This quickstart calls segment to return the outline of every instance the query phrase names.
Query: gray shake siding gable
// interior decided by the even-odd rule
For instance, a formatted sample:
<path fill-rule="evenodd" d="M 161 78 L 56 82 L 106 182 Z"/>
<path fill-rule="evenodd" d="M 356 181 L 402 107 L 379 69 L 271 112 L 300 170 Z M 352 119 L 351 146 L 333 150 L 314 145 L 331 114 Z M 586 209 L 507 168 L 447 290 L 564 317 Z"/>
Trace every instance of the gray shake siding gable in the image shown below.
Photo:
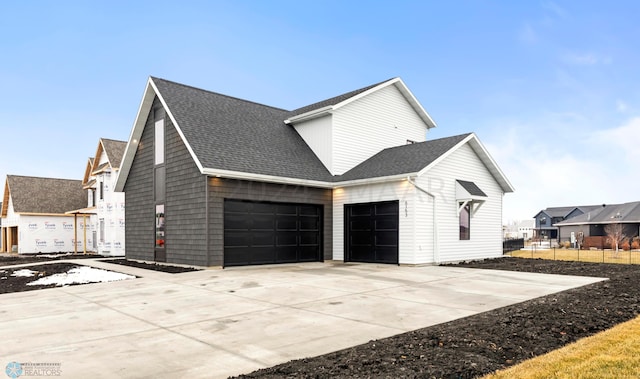
<path fill-rule="evenodd" d="M 332 191 L 327 189 L 207 177 L 201 173 L 173 124 L 156 98 L 144 128 L 125 188 L 127 229 L 126 236 L 127 258 L 154 261 L 154 232 L 155 214 L 154 188 L 154 123 L 160 119 L 165 119 L 165 134 L 166 195 L 165 208 L 166 236 L 166 262 L 202 266 L 222 266 L 224 262 L 224 227 L 223 223 L 224 199 L 317 204 L 323 206 L 322 248 L 324 259 L 332 259 L 332 236 L 331 219 Z"/>
<path fill-rule="evenodd" d="M 153 175 L 154 163 L 153 143 L 154 139 L 154 123 L 155 113 L 161 108 L 157 98 L 146 122 L 144 130 L 140 139 L 130 171 L 130 176 L 124 187 L 126 206 L 125 210 L 126 228 L 125 241 L 127 258 L 154 261 L 154 222 L 155 218 L 154 195 L 154 179 Z"/>

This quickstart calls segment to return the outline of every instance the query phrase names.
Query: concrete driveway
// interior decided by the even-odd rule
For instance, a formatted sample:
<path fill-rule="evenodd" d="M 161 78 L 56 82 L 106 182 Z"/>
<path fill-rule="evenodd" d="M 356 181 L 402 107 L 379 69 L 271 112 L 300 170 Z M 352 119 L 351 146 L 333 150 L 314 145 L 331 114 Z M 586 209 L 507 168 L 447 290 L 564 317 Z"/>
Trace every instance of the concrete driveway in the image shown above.
<path fill-rule="evenodd" d="M 169 274 L 110 264 L 98 261 L 81 260 L 73 262 L 137 275 L 141 278 L 119 282 L 84 285 L 0 295 L 0 369 L 10 362 L 51 363 L 60 364 L 61 377 L 82 378 L 213 378 L 246 373 L 293 359 L 319 355 L 385 337 L 421 328 L 602 280 L 593 278 L 446 267 L 402 267 L 390 265 L 317 263 L 207 270 L 180 274 Z"/>

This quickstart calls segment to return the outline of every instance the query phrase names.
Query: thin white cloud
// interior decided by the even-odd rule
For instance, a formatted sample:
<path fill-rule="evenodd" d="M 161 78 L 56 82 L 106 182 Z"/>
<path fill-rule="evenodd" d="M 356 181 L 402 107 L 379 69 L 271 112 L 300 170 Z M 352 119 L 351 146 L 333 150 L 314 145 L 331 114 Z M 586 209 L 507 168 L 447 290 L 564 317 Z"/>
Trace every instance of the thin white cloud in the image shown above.
<path fill-rule="evenodd" d="M 527 23 L 525 23 L 521 28 L 518 33 L 518 39 L 522 42 L 528 44 L 532 44 L 537 43 L 539 39 L 537 34 L 531 24 Z"/>
<path fill-rule="evenodd" d="M 498 121 L 502 126 L 499 132 L 482 140 L 498 164 L 515 187 L 515 193 L 505 194 L 503 212 L 504 222 L 529 219 L 540 210 L 552 206 L 617 203 L 640 200 L 636 189 L 639 185 L 635 167 L 640 160 L 640 149 L 636 148 L 640 140 L 640 117 L 631 119 L 619 126 L 596 132 L 588 132 L 584 129 L 585 117 L 575 114 L 549 113 L 539 119 L 520 122 Z M 539 125 L 548 125 L 548 128 L 540 129 Z M 582 137 L 586 132 L 588 137 Z"/>
<path fill-rule="evenodd" d="M 550 2 L 544 2 L 541 4 L 542 8 L 549 11 L 559 18 L 566 18 L 568 15 L 568 13 L 564 8 L 560 7 L 557 3 L 549 1 Z"/>
<path fill-rule="evenodd" d="M 561 59 L 564 63 L 572 65 L 576 65 L 591 66 L 601 64 L 612 64 L 612 58 L 608 56 L 597 54 L 592 52 L 582 53 L 571 52 L 563 55 Z"/>
<path fill-rule="evenodd" d="M 625 113 L 628 109 L 629 108 L 627 103 L 621 100 L 617 100 L 616 105 L 616 110 L 621 113 Z"/>
<path fill-rule="evenodd" d="M 624 124 L 614 128 L 597 131 L 593 133 L 587 142 L 595 148 L 600 147 L 605 155 L 606 154 L 617 159 L 624 158 L 625 162 L 631 165 L 636 165 L 640 160 L 640 150 L 638 146 L 640 143 L 640 117 L 636 117 L 629 120 Z M 617 162 L 611 162 L 614 164 Z"/>

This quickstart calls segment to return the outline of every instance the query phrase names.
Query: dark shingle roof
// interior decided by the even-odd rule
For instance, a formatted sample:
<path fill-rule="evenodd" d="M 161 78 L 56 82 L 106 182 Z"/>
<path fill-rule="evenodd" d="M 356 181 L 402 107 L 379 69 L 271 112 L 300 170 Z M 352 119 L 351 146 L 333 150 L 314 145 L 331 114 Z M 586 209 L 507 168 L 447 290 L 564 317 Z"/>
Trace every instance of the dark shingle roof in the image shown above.
<path fill-rule="evenodd" d="M 335 181 L 341 181 L 363 179 L 396 175 L 414 173 L 423 169 L 463 140 L 471 134 L 466 134 L 400 146 L 385 149 L 358 165 L 344 174 L 335 178 Z"/>
<path fill-rule="evenodd" d="M 104 150 L 108 158 L 112 168 L 116 169 L 120 167 L 120 166 L 127 143 L 126 141 L 113 140 L 104 138 L 101 138 Z"/>
<path fill-rule="evenodd" d="M 457 180 L 457 181 L 470 195 L 474 196 L 478 196 L 487 197 L 487 195 L 473 182 L 465 181 L 461 180 Z"/>
<path fill-rule="evenodd" d="M 160 94 L 178 123 L 186 139 L 203 167 L 250 173 L 302 179 L 331 181 L 331 175 L 321 162 L 294 129 L 283 122 L 289 113 L 288 111 L 235 98 L 156 78 L 152 78 Z"/>
<path fill-rule="evenodd" d="M 640 223 L 640 201 L 634 202 L 619 204 L 610 204 L 603 206 L 599 206 L 595 209 L 589 211 L 584 214 L 571 218 L 556 224 L 557 225 L 584 224 L 591 224 L 622 223 Z"/>
<path fill-rule="evenodd" d="M 377 86 L 394 79 L 393 78 L 365 87 L 361 88 L 357 90 L 351 91 L 338 96 L 328 99 L 306 106 L 297 109 L 290 112 L 287 116 L 287 118 L 293 117 L 302 114 L 309 112 L 316 109 L 320 109 L 329 106 L 339 104 L 339 103 L 357 95 Z"/>
<path fill-rule="evenodd" d="M 71 210 L 83 208 L 87 206 L 87 193 L 83 189 L 82 180 L 57 179 L 11 175 L 7 175 L 7 181 L 13 205 L 14 211 L 18 213 L 52 213 L 61 214 Z"/>

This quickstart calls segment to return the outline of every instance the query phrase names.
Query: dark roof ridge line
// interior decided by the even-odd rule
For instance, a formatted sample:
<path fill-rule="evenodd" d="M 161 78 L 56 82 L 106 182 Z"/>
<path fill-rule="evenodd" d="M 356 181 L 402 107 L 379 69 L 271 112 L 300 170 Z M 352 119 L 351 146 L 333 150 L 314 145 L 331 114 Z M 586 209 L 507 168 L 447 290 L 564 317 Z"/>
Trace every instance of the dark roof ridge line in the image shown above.
<path fill-rule="evenodd" d="M 280 111 L 287 112 L 292 112 L 286 109 L 277 107 L 254 101 L 241 98 L 234 96 L 228 95 L 213 91 L 177 82 L 158 77 L 150 76 L 150 79 L 161 80 L 172 84 L 177 85 L 199 91 L 228 98 L 264 107 L 269 108 Z"/>

